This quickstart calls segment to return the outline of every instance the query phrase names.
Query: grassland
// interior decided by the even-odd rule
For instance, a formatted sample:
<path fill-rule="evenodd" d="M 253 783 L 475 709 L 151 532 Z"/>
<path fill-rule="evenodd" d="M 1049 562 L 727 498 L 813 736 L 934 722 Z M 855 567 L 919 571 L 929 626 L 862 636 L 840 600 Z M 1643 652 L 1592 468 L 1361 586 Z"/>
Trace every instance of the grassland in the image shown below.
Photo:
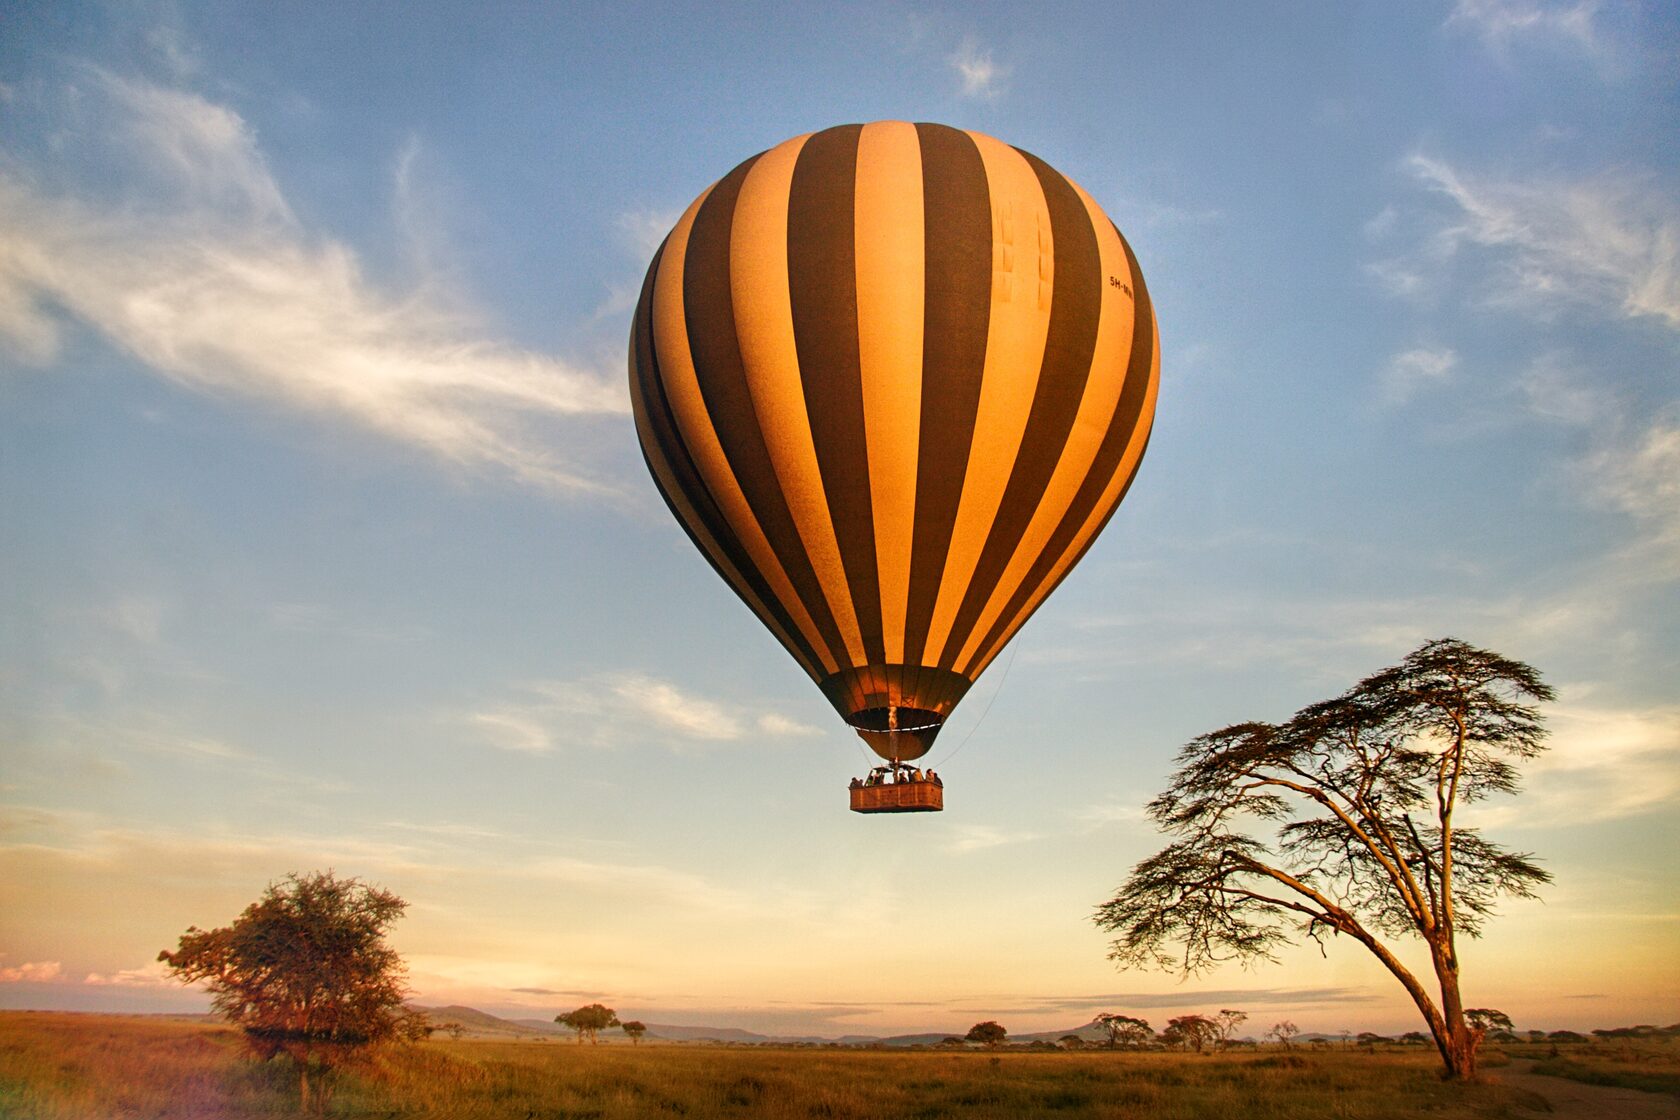
<path fill-rule="evenodd" d="M 1537 1073 L 1567 1078 L 1588 1084 L 1628 1088 L 1680 1097 L 1680 1044 L 1673 1040 L 1616 1040 L 1584 1046 L 1547 1047 L 1539 1045 L 1513 1048 L 1513 1054 L 1538 1058 L 1532 1069 Z"/>
<path fill-rule="evenodd" d="M 1533 1117 L 1534 1097 L 1496 1084 L 1456 1087 L 1440 1083 L 1431 1054 L 1336 1052 L 1208 1056 L 1097 1051 L 1000 1053 L 663 1046 L 581 1048 L 571 1044 L 463 1040 L 393 1048 L 333 1076 L 328 1115 L 365 1117 L 528 1117 L 534 1120 L 611 1120 L 652 1117 L 715 1118 L 956 1118 L 1084 1117 L 1168 1119 L 1251 1117 L 1260 1120 L 1383 1120 L 1421 1116 L 1489 1119 Z M 112 1119 L 208 1120 L 295 1115 L 297 1083 L 283 1062 L 260 1064 L 246 1059 L 238 1032 L 203 1022 L 35 1012 L 0 1012 L 0 1116 L 22 1120 Z"/>

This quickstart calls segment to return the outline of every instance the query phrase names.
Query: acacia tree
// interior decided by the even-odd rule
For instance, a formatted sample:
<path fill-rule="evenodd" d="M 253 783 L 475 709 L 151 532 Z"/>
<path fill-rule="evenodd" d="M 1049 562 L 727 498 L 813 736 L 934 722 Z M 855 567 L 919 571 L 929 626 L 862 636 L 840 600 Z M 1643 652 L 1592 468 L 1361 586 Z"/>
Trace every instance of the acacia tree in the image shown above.
<path fill-rule="evenodd" d="M 1531 666 L 1449 638 L 1425 643 L 1398 664 L 1363 680 L 1339 697 L 1305 708 L 1284 724 L 1242 723 L 1200 736 L 1183 747 L 1169 788 L 1148 805 L 1151 816 L 1178 839 L 1137 865 L 1117 894 L 1097 909 L 1096 924 L 1118 934 L 1109 954 L 1122 967 L 1161 967 L 1191 975 L 1229 959 L 1275 959 L 1273 950 L 1298 936 L 1347 935 L 1368 949 L 1400 982 L 1423 1015 L 1451 1079 L 1472 1079 L 1483 1030 L 1467 1021 L 1460 994 L 1457 936 L 1477 936 L 1501 895 L 1528 897 L 1551 877 L 1528 854 L 1509 851 L 1454 820 L 1459 805 L 1518 790 L 1517 763 L 1543 751 L 1545 733 L 1535 703 L 1555 696 Z M 1388 942 L 1409 936 L 1425 943 L 1435 978 L 1435 994 L 1402 963 Z M 1275 829 L 1270 842 L 1242 829 Z"/>
<path fill-rule="evenodd" d="M 1283 1020 L 1276 1023 L 1266 1034 L 1275 1040 L 1285 1049 L 1292 1049 L 1294 1039 L 1299 1033 L 1299 1027 L 1290 1020 Z"/>
<path fill-rule="evenodd" d="M 1229 1047 L 1233 1039 L 1236 1029 L 1249 1017 L 1244 1011 L 1229 1009 L 1220 1009 L 1214 1019 L 1220 1048 L 1225 1049 Z"/>
<path fill-rule="evenodd" d="M 1500 1031 L 1514 1032 L 1515 1028 L 1512 1021 L 1504 1012 L 1489 1008 L 1471 1008 L 1464 1011 L 1466 1022 L 1473 1028 L 1486 1032 Z"/>
<path fill-rule="evenodd" d="M 647 1031 L 647 1026 L 639 1020 L 631 1020 L 620 1024 L 622 1030 L 632 1041 L 633 1045 L 639 1045 L 640 1040 Z"/>
<path fill-rule="evenodd" d="M 1153 1032 L 1147 1020 L 1111 1013 L 1104 1013 L 1097 1016 L 1095 1021 L 1108 1035 L 1110 1048 L 1125 1046 L 1129 1048 L 1139 1048 L 1153 1037 Z"/>
<path fill-rule="evenodd" d="M 251 1049 L 266 1061 L 284 1052 L 298 1068 L 301 1106 L 306 1112 L 325 1101 L 311 1101 L 310 1066 L 327 1069 L 364 1047 L 396 1039 L 416 1039 L 426 1032 L 425 1016 L 405 1008 L 405 969 L 397 952 L 385 943 L 385 933 L 407 908 L 402 898 L 354 879 L 340 879 L 331 870 L 299 876 L 296 872 L 269 886 L 230 926 L 209 930 L 189 927 L 174 952 L 163 950 L 158 957 L 183 983 L 203 982 L 210 991 L 214 1010 L 242 1029 Z"/>
<path fill-rule="evenodd" d="M 592 1045 L 596 1044 L 598 1031 L 620 1025 L 615 1011 L 599 1003 L 594 1003 L 554 1017 L 555 1021 L 574 1030 L 577 1034 L 577 1041 L 581 1045 L 586 1037 Z"/>
<path fill-rule="evenodd" d="M 966 1041 L 982 1043 L 990 1049 L 995 1049 L 1007 1039 L 1007 1032 L 997 1021 L 985 1021 L 976 1024 L 968 1031 L 965 1037 Z"/>
<path fill-rule="evenodd" d="M 1219 1036 L 1218 1024 L 1204 1016 L 1194 1014 L 1170 1019 L 1161 1035 L 1163 1041 L 1169 1045 L 1181 1045 L 1201 1054 L 1209 1044 L 1215 1042 Z"/>

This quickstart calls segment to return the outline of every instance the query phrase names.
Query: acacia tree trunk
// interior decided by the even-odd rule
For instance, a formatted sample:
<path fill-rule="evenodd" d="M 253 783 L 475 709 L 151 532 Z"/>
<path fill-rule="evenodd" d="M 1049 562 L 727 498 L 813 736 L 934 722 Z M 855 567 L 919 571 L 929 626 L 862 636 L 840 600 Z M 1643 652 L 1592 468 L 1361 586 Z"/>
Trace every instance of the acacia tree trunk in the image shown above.
<path fill-rule="evenodd" d="M 1477 1053 L 1483 1032 L 1471 1028 L 1465 1021 L 1460 993 L 1457 961 L 1451 945 L 1432 945 L 1432 958 L 1440 985 L 1442 1000 L 1440 1024 L 1431 1021 L 1432 1032 L 1446 1068 L 1448 1080 L 1473 1081 L 1477 1075 Z"/>

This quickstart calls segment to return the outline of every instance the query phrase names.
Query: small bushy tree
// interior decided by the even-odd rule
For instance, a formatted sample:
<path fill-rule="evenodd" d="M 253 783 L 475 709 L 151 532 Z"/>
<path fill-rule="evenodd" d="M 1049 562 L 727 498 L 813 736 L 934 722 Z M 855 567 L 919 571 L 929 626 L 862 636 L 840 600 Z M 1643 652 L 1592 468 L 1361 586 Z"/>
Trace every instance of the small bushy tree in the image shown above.
<path fill-rule="evenodd" d="M 1112 1048 L 1119 1046 L 1130 1048 L 1140 1048 L 1154 1037 L 1150 1024 L 1144 1019 L 1111 1013 L 1097 1015 L 1096 1022 L 1108 1035 L 1108 1045 Z"/>
<path fill-rule="evenodd" d="M 594 1003 L 556 1016 L 555 1022 L 574 1030 L 577 1034 L 577 1040 L 580 1045 L 587 1039 L 592 1045 L 597 1044 L 597 1035 L 599 1031 L 620 1025 L 615 1011 L 599 1003 Z"/>
<path fill-rule="evenodd" d="M 647 1026 L 639 1020 L 630 1020 L 620 1024 L 622 1030 L 631 1040 L 633 1044 L 638 1045 L 641 1039 L 647 1032 Z"/>
<path fill-rule="evenodd" d="M 1175 1045 L 1201 1053 L 1219 1038 L 1219 1028 L 1216 1022 L 1204 1016 L 1193 1014 L 1170 1019 L 1161 1035 L 1162 1041 L 1170 1046 Z"/>
<path fill-rule="evenodd" d="M 997 1021 L 984 1021 L 973 1025 L 964 1038 L 968 1041 L 981 1043 L 994 1050 L 1007 1039 L 1007 1032 Z"/>
<path fill-rule="evenodd" d="M 215 1011 L 241 1028 L 251 1049 L 265 1061 L 285 1053 L 298 1068 L 301 1106 L 307 1112 L 325 1103 L 311 1098 L 310 1067 L 328 1069 L 362 1048 L 387 1041 L 416 1039 L 426 1032 L 425 1016 L 405 1008 L 405 970 L 398 953 L 384 941 L 388 929 L 403 913 L 407 904 L 395 894 L 352 879 L 340 879 L 330 870 L 303 875 L 294 873 L 268 887 L 230 926 L 207 930 L 191 927 L 181 936 L 176 951 L 163 950 L 158 957 L 180 981 L 206 984 Z"/>

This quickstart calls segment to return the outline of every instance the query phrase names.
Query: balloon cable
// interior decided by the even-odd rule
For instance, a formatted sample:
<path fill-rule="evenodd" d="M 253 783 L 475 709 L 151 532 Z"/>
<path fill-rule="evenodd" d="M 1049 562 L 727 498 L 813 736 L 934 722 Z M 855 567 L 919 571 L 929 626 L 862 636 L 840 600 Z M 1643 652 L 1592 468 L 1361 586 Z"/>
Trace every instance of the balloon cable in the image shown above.
<path fill-rule="evenodd" d="M 946 767 L 952 759 L 966 747 L 974 734 L 984 722 L 993 704 L 1002 690 L 1021 646 L 1016 645 L 1011 654 L 996 688 L 989 699 L 979 718 L 953 751 L 938 763 L 940 768 Z"/>

